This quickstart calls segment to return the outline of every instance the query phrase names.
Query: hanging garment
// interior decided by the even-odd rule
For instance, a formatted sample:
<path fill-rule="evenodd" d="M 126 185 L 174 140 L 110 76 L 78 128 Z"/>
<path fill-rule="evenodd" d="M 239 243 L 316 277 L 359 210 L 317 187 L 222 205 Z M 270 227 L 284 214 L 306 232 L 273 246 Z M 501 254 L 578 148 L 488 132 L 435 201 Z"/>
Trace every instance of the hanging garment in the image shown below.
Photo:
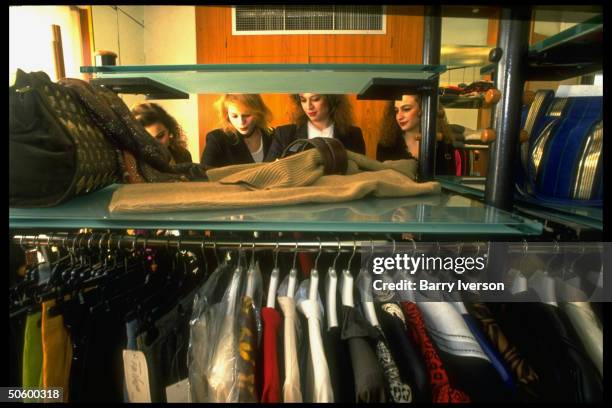
<path fill-rule="evenodd" d="M 601 376 L 603 377 L 603 333 L 601 323 L 588 302 L 570 302 L 561 304 L 562 311 L 566 314 L 583 346 L 588 356 L 595 364 Z"/>
<path fill-rule="evenodd" d="M 394 303 L 375 303 L 377 314 L 383 332 L 388 340 L 388 344 L 391 354 L 399 369 L 401 377 L 408 380 L 412 390 L 413 400 L 417 402 L 431 401 L 431 391 L 429 383 L 428 373 L 422 358 L 416 346 L 409 338 L 407 332 L 407 328 L 404 316 L 399 305 Z"/>
<path fill-rule="evenodd" d="M 503 331 L 492 315 L 486 303 L 466 303 L 465 305 L 472 316 L 478 320 L 482 329 L 489 339 L 497 349 L 513 372 L 517 380 L 522 400 L 533 400 L 538 398 L 539 377 L 526 359 L 520 354 L 515 345 L 510 343 Z"/>
<path fill-rule="evenodd" d="M 298 309 L 307 319 L 308 330 L 309 348 L 313 371 L 313 402 L 319 403 L 322 402 L 334 402 L 334 398 L 328 366 L 323 346 L 321 331 L 321 314 L 318 301 L 309 299 L 298 302 Z"/>
<path fill-rule="evenodd" d="M 126 350 L 130 350 L 134 351 L 137 350 L 137 335 L 139 327 L 138 319 L 134 319 L 126 322 Z M 124 382 L 124 402 L 127 403 L 129 402 L 129 396 L 126 382 Z"/>
<path fill-rule="evenodd" d="M 500 376 L 506 387 L 512 392 L 516 392 L 516 385 L 513 377 L 499 353 L 492 345 L 481 330 L 476 320 L 470 315 L 462 302 L 454 302 L 455 307 L 463 318 L 472 335 L 473 335 L 493 366 Z"/>
<path fill-rule="evenodd" d="M 480 345 L 471 332 L 460 313 L 448 302 L 434 301 L 436 302 L 421 302 L 417 304 L 423 316 L 428 333 L 437 346 L 440 356 L 449 375 L 461 390 L 465 390 L 473 401 L 487 401 L 512 400 L 512 394 L 504 385 L 501 378 L 482 349 Z"/>
<path fill-rule="evenodd" d="M 453 387 L 443 363 L 427 332 L 423 318 L 415 303 L 409 302 L 400 302 L 405 314 L 412 337 L 419 346 L 429 371 L 429 376 L 431 384 L 432 396 L 433 402 L 449 403 L 470 402 L 469 396 L 462 391 Z"/>
<path fill-rule="evenodd" d="M 189 335 L 189 321 L 192 311 L 192 306 L 196 291 L 192 292 L 178 301 L 176 305 L 170 311 L 154 322 L 152 327 L 139 335 L 136 339 L 137 349 L 144 353 L 147 363 L 151 402 L 166 402 L 166 387 L 176 383 L 188 376 L 188 372 L 186 364 Z"/>
<path fill-rule="evenodd" d="M 412 402 L 412 390 L 410 386 L 404 382 L 400 375 L 399 371 L 391 353 L 389 350 L 384 334 L 379 326 L 375 328 L 378 332 L 378 336 L 375 347 L 377 358 L 383 370 L 390 400 L 397 403 L 405 403 Z"/>
<path fill-rule="evenodd" d="M 298 354 L 301 384 L 301 392 L 304 402 L 309 403 L 314 402 L 314 370 L 312 362 L 312 354 L 310 347 L 308 324 L 307 318 L 302 313 L 298 314 L 299 327 L 306 328 L 302 332 L 299 338 Z"/>
<path fill-rule="evenodd" d="M 516 301 L 502 304 L 490 303 L 489 307 L 508 338 L 525 356 L 538 374 L 541 382 L 541 400 L 548 402 L 601 402 L 603 397 L 602 379 L 592 361 L 583 355 L 582 348 L 568 329 L 569 322 L 565 322 L 557 307 L 539 302 L 539 298 L 534 289 L 513 295 Z"/>
<path fill-rule="evenodd" d="M 55 305 L 55 301 L 50 301 L 42 304 L 42 310 L 41 327 L 43 359 L 42 370 L 42 387 L 48 388 L 59 387 L 63 389 L 63 401 L 67 403 L 69 394 L 69 385 L 72 354 L 72 346 L 69 334 L 64 325 L 64 320 L 62 315 L 54 316 L 49 316 L 49 309 Z"/>
<path fill-rule="evenodd" d="M 24 337 L 23 360 L 23 364 L 22 387 L 27 388 L 39 388 L 42 384 L 42 375 L 43 353 L 42 349 L 41 320 L 42 315 L 40 311 L 27 315 Z"/>
<path fill-rule="evenodd" d="M 295 299 L 285 296 L 276 297 L 284 317 L 283 331 L 284 353 L 284 371 L 285 377 L 282 389 L 283 395 L 283 402 L 302 402 L 300 375 L 298 360 L 297 343 L 296 329 L 297 321 L 297 317 L 295 303 Z"/>
<path fill-rule="evenodd" d="M 371 335 L 376 336 L 376 334 L 372 334 L 372 330 L 354 308 L 349 306 L 342 306 L 342 339 L 348 341 L 355 386 L 355 399 L 357 403 L 362 402 L 387 402 L 383 371 L 371 346 L 367 340 Z"/>
<path fill-rule="evenodd" d="M 280 382 L 277 349 L 277 338 L 281 322 L 281 316 L 274 308 L 264 307 L 262 311 L 263 328 L 264 332 L 263 337 L 262 357 L 263 363 L 263 389 L 261 398 L 261 402 L 281 402 L 280 393 Z"/>
<path fill-rule="evenodd" d="M 114 192 L 109 207 L 110 213 L 132 213 L 156 211 L 179 211 L 205 209 L 220 209 L 288 205 L 310 202 L 318 203 L 351 201 L 370 195 L 377 197 L 405 197 L 429 194 L 440 194 L 440 185 L 436 182 L 417 183 L 413 180 L 417 163 L 413 160 L 403 160 L 381 163 L 347 151 L 349 158 L 349 170 L 346 175 L 323 175 L 323 163 L 314 148 L 271 163 L 237 165 L 211 170 L 207 173 L 212 182 L 195 182 L 177 185 L 173 183 L 155 183 L 123 185 Z M 359 172 L 359 168 L 367 171 Z"/>
<path fill-rule="evenodd" d="M 234 330 L 235 326 L 234 312 L 236 308 L 237 292 L 240 286 L 241 273 L 228 263 L 224 262 L 216 269 L 202 286 L 195 297 L 192 317 L 190 321 L 190 339 L 188 355 L 188 364 L 190 393 L 192 402 L 238 402 L 238 397 L 235 385 L 237 380 L 236 373 L 238 338 Z M 222 278 L 231 276 L 231 280 L 227 286 Z"/>
<path fill-rule="evenodd" d="M 255 365 L 257 358 L 257 331 L 255 319 L 255 310 L 252 299 L 248 296 L 243 296 L 238 319 L 239 341 L 238 345 L 239 349 L 238 369 L 238 396 L 239 402 L 259 402 L 256 392 L 255 373 Z"/>
<path fill-rule="evenodd" d="M 76 301 L 63 305 L 64 324 L 68 328 L 73 346 L 73 356 L 70 374 L 70 389 L 69 402 L 123 402 L 124 370 L 122 352 L 126 344 L 126 337 L 123 311 L 113 308 L 90 313 L 90 305 L 95 303 L 96 290 L 87 293 L 81 294 L 83 303 Z"/>
<path fill-rule="evenodd" d="M 338 326 L 326 329 L 323 334 L 324 346 L 330 372 L 335 402 L 355 402 L 355 388 L 354 379 L 351 373 L 353 371 L 349 349 L 347 341 L 341 339 L 341 330 Z"/>

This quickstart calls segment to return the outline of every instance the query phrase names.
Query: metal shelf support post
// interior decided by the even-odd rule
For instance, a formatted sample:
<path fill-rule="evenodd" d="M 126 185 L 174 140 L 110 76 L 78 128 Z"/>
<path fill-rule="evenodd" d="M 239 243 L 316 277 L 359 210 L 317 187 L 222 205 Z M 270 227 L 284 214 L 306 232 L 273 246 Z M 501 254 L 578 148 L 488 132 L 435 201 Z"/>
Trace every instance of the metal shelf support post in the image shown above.
<path fill-rule="evenodd" d="M 498 46 L 502 51 L 502 55 L 499 61 L 495 81 L 496 88 L 500 90 L 502 96 L 495 109 L 493 126 L 498 136 L 491 146 L 485 193 L 485 203 L 511 212 L 514 187 L 514 171 L 516 155 L 516 148 L 519 138 L 522 98 L 527 60 L 529 25 L 532 10 L 528 7 L 504 7 L 501 12 L 498 40 Z"/>
<path fill-rule="evenodd" d="M 422 94 L 421 103 L 421 129 L 422 137 L 420 142 L 418 167 L 419 181 L 429 181 L 433 179 L 435 168 L 436 129 L 438 106 L 438 91 L 439 79 L 436 80 L 432 90 Z M 429 64 L 440 65 L 441 39 L 441 5 L 434 5 L 432 6 L 425 6 L 424 30 L 423 43 L 423 64 Z"/>

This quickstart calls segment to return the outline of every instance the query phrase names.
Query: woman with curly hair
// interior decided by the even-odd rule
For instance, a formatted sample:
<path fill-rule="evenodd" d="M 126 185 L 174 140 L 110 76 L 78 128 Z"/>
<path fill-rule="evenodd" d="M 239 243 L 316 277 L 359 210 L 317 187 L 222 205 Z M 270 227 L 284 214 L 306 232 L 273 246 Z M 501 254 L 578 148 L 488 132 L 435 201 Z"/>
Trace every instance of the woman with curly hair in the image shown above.
<path fill-rule="evenodd" d="M 219 116 L 219 128 L 208 133 L 206 137 L 206 144 L 201 159 L 201 164 L 208 168 L 215 167 L 221 167 L 229 165 L 262 162 L 269 150 L 272 139 L 272 129 L 268 126 L 272 118 L 272 114 L 259 94 L 225 94 L 214 103 Z"/>
<path fill-rule="evenodd" d="M 386 107 L 380 129 L 379 141 L 377 147 L 376 160 L 381 161 L 407 159 L 419 160 L 419 149 L 421 130 L 421 95 L 403 95 L 401 100 L 389 102 Z M 454 150 L 450 133 L 443 108 L 440 108 L 437 123 L 437 133 L 442 133 L 442 140 L 438 140 L 436 146 L 436 174 L 456 174 Z"/>
<path fill-rule="evenodd" d="M 358 153 L 365 154 L 365 145 L 361 129 L 351 125 L 354 122 L 350 103 L 346 95 L 330 95 L 311 93 L 304 93 L 290 96 L 294 106 L 294 123 L 277 127 L 272 145 L 265 161 L 272 161 L 280 157 L 287 146 L 297 139 L 308 139 L 316 137 L 332 137 L 341 141 L 345 148 Z"/>
<path fill-rule="evenodd" d="M 174 117 L 169 114 L 159 105 L 155 103 L 141 103 L 132 108 L 132 112 L 135 117 L 143 126 L 151 136 L 157 139 L 160 143 L 168 148 L 173 158 L 175 164 L 186 163 L 192 163 L 192 158 L 190 153 L 187 149 L 186 137 L 183 130 Z"/>

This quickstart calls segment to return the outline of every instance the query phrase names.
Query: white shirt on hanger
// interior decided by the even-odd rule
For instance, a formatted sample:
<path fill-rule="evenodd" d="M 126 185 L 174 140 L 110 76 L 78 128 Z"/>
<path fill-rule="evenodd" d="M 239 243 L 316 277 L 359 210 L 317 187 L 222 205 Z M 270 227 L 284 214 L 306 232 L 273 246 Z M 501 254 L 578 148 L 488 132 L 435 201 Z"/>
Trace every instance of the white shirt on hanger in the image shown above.
<path fill-rule="evenodd" d="M 314 387 L 313 398 L 315 403 L 325 403 L 334 402 L 334 398 L 330 375 L 321 334 L 321 322 L 322 318 L 319 304 L 316 299 L 309 299 L 298 302 L 297 306 L 307 319 L 308 325 L 310 350 L 314 372 Z"/>
<path fill-rule="evenodd" d="M 316 137 L 326 137 L 333 138 L 334 136 L 334 124 L 332 124 L 328 127 L 322 130 L 317 129 L 309 120 L 308 125 L 308 139 L 312 139 Z"/>
<path fill-rule="evenodd" d="M 297 339 L 296 330 L 297 318 L 295 301 L 292 297 L 280 296 L 277 299 L 284 316 L 284 356 L 285 378 L 282 389 L 283 398 L 283 402 L 295 402 L 299 403 L 303 401 L 302 399 L 300 377 L 297 349 Z"/>

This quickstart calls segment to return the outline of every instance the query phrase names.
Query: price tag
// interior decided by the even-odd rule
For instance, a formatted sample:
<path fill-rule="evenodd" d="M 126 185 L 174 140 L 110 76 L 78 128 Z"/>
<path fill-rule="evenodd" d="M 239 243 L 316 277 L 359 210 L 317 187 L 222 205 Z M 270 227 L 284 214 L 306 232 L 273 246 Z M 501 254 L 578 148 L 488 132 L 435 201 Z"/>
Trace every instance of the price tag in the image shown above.
<path fill-rule="evenodd" d="M 176 383 L 166 387 L 166 398 L 168 403 L 189 403 L 189 382 L 187 377 L 185 379 Z"/>
<path fill-rule="evenodd" d="M 129 402 L 135 402 L 150 403 L 151 401 L 147 364 L 145 355 L 141 351 L 125 350 L 123 352 L 124 370 L 126 381 L 126 386 L 128 393 Z"/>

